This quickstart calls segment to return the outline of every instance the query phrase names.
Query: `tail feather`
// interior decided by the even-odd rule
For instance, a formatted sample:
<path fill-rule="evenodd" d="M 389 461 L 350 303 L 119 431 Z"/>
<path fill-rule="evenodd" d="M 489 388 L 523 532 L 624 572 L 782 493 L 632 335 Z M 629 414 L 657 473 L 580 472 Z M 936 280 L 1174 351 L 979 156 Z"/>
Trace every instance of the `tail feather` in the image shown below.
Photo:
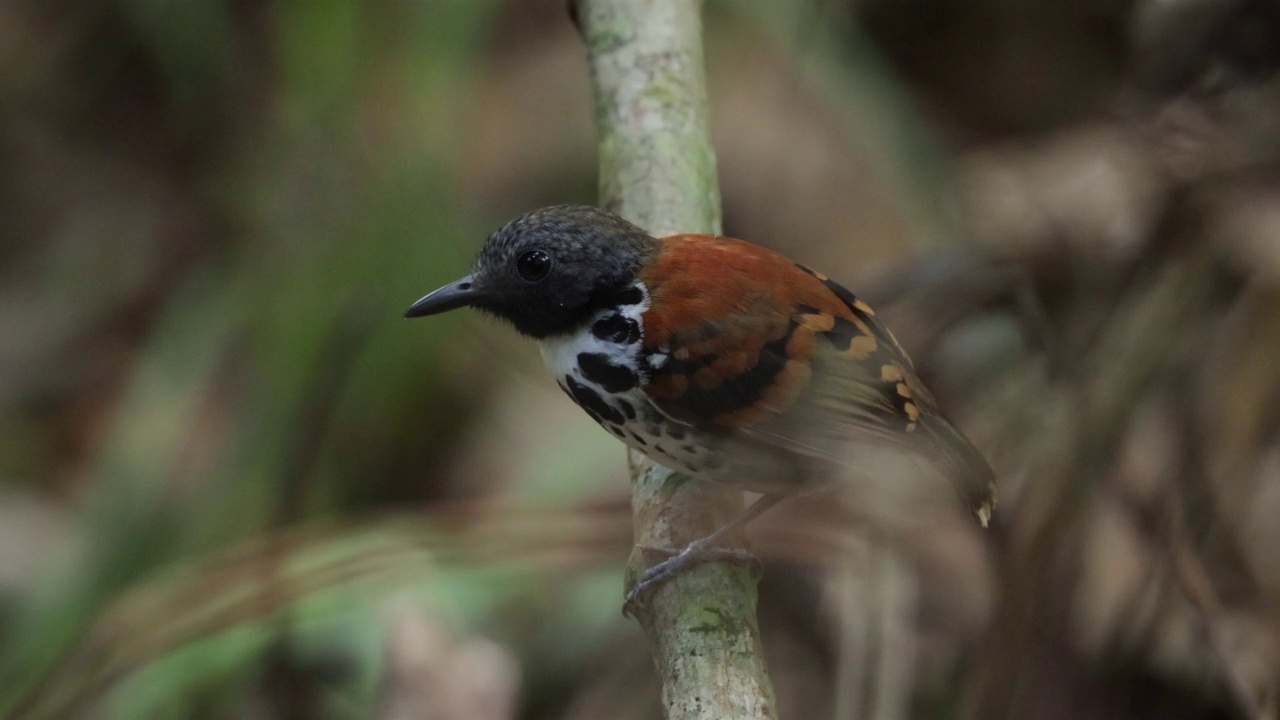
<path fill-rule="evenodd" d="M 937 415 L 921 418 L 921 428 L 931 443 L 935 462 L 952 483 L 959 497 L 983 528 L 987 527 L 996 504 L 996 492 L 995 473 L 979 450 L 961 433 L 944 418 Z"/>

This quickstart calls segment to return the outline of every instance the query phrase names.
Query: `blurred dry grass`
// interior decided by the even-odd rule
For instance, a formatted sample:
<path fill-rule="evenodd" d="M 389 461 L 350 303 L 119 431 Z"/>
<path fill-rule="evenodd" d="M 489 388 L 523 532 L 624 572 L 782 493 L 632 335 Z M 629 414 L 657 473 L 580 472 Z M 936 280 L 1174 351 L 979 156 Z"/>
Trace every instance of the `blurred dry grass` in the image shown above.
<path fill-rule="evenodd" d="M 407 328 L 398 321 L 403 305 L 462 270 L 490 227 L 529 206 L 594 198 L 594 141 L 581 45 L 557 0 L 414 3 L 12 0 L 0 11 L 0 611 L 0 713 L 31 717 L 656 718 L 656 688 L 641 635 L 617 614 L 628 533 L 622 452 L 543 379 L 534 348 L 505 329 L 465 315 Z M 844 281 L 874 302 L 958 423 L 986 450 L 1005 480 L 996 528 L 983 536 L 951 514 L 888 524 L 877 508 L 813 498 L 792 502 L 752 532 L 767 563 L 760 609 L 783 717 L 1275 718 L 1280 672 L 1280 163 L 1280 10 L 1265 0 L 866 1 L 855 3 L 710 2 L 708 64 L 728 232 L 776 247 Z"/>

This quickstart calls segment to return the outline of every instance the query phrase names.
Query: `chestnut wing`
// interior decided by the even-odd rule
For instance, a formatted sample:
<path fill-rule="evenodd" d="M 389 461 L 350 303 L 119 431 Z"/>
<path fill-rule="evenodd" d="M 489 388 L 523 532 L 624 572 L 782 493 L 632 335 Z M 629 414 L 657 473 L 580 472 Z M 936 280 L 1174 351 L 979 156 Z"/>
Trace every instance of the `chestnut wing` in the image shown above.
<path fill-rule="evenodd" d="M 841 286 L 770 251 L 739 241 L 709 236 L 678 236 L 664 240 L 667 245 L 643 278 L 651 295 L 651 306 L 645 315 L 644 351 L 653 370 L 644 389 L 652 404 L 668 417 L 707 432 L 747 437 L 797 453 L 848 462 L 835 448 L 858 441 L 877 441 L 911 448 L 932 459 L 951 480 L 964 503 L 985 523 L 992 506 L 993 473 L 979 452 L 937 412 L 934 400 L 916 376 L 909 359 L 867 305 Z"/>

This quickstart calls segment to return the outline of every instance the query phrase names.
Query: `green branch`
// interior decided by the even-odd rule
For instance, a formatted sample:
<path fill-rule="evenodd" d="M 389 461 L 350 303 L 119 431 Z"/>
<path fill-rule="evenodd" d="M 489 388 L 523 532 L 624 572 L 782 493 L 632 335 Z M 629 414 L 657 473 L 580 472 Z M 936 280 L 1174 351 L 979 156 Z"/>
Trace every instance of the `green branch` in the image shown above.
<path fill-rule="evenodd" d="M 602 204 L 659 236 L 676 232 L 720 232 L 719 191 L 710 139 L 699 0 L 579 0 L 579 19 L 588 45 L 600 146 L 600 192 Z M 755 582 L 746 568 L 720 563 L 705 563 L 657 588 L 637 617 L 652 642 L 667 718 L 775 718 L 775 702 L 765 666 L 755 612 Z M 698 482 L 632 455 L 634 533 L 637 545 L 678 548 L 713 531 L 742 511 L 742 493 L 726 487 Z M 628 562 L 628 588 L 649 564 L 638 550 Z"/>

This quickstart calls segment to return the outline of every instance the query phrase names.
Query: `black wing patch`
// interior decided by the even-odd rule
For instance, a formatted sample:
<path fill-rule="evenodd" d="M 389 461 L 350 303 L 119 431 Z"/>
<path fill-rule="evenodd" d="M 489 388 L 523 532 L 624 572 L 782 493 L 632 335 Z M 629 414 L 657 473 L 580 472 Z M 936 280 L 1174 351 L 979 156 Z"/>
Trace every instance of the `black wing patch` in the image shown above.
<path fill-rule="evenodd" d="M 828 276 L 797 263 L 797 267 L 817 279 L 833 293 L 854 315 L 866 328 L 868 333 L 899 355 L 907 368 L 912 368 L 911 361 L 891 333 L 876 319 L 875 314 L 871 307 L 846 288 L 828 277 Z"/>
<path fill-rule="evenodd" d="M 781 379 L 788 363 L 787 347 L 800 325 L 798 319 L 791 319 L 781 336 L 764 344 L 751 364 L 748 351 L 735 350 L 733 356 L 712 352 L 696 356 L 675 352 L 654 372 L 651 383 L 645 388 L 654 402 L 667 416 L 694 426 L 704 426 L 708 424 L 733 425 L 731 418 L 757 405 Z"/>

